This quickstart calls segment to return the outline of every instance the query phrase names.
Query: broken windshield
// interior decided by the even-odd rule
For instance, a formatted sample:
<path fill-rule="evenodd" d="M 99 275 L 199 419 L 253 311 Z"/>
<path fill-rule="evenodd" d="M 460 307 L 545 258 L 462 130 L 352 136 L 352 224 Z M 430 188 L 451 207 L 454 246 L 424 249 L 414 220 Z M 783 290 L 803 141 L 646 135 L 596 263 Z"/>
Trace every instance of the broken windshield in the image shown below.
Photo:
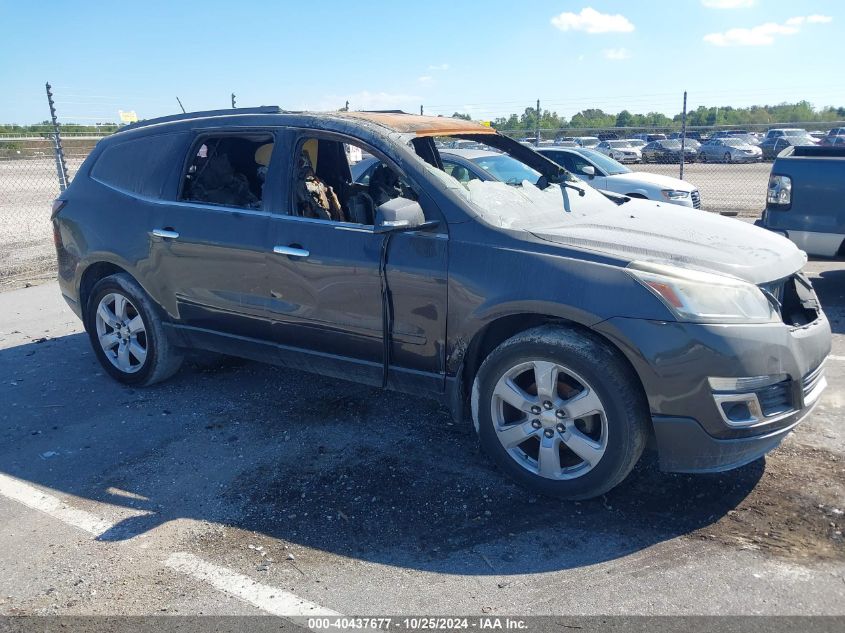
<path fill-rule="evenodd" d="M 602 212 L 613 212 L 618 209 L 617 205 L 546 158 L 512 140 L 496 135 L 475 135 L 471 140 L 476 144 L 471 155 L 468 150 L 464 158 L 482 168 L 487 174 L 486 178 L 460 179 L 426 162 L 426 169 L 448 188 L 465 200 L 480 219 L 496 227 L 523 230 L 534 230 L 565 225 L 575 220 Z M 442 150 L 441 159 L 447 161 L 450 154 L 459 154 L 452 148 L 456 139 L 452 137 L 437 138 L 436 146 Z M 509 166 L 506 170 L 499 171 L 487 168 L 494 163 Z"/>

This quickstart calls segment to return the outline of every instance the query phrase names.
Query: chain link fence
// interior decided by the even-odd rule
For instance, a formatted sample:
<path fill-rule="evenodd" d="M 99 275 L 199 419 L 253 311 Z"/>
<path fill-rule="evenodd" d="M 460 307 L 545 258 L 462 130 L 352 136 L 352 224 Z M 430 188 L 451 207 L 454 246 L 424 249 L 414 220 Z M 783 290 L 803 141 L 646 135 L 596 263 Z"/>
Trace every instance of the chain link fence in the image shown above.
<path fill-rule="evenodd" d="M 55 267 L 55 256 L 50 219 L 52 203 L 60 192 L 57 161 L 52 134 L 45 131 L 42 135 L 33 134 L 28 136 L 0 135 L 0 286 L 21 277 L 29 278 L 51 273 Z M 68 173 L 72 178 L 99 138 L 98 137 L 63 137 Z"/>
<path fill-rule="evenodd" d="M 50 274 L 55 267 L 51 225 L 49 220 L 52 200 L 60 193 L 52 126 L 45 126 L 43 132 L 30 132 L 26 135 L 0 134 L 0 285 L 18 279 Z M 763 208 L 771 161 L 764 160 L 744 163 L 716 158 L 703 162 L 699 156 L 684 165 L 684 179 L 698 188 L 701 196 L 701 208 L 706 211 L 751 217 L 757 216 Z M 580 137 L 606 138 L 612 136 L 622 139 L 649 134 L 672 135 L 670 130 L 569 128 L 560 130 L 541 130 L 539 142 L 544 145 L 570 145 Z M 102 135 L 68 134 L 62 132 L 62 138 L 68 175 L 72 179 L 82 162 Z M 676 162 L 636 162 L 625 165 L 633 171 L 654 173 L 679 178 L 681 166 Z M 832 122 L 823 125 L 802 123 L 777 124 L 777 128 L 800 128 L 821 132 L 844 123 Z M 536 143 L 536 132 L 532 130 L 511 130 L 504 133 L 532 145 Z M 705 138 L 726 128 L 690 128 L 690 132 Z M 773 126 L 750 126 L 742 130 L 760 133 Z"/>

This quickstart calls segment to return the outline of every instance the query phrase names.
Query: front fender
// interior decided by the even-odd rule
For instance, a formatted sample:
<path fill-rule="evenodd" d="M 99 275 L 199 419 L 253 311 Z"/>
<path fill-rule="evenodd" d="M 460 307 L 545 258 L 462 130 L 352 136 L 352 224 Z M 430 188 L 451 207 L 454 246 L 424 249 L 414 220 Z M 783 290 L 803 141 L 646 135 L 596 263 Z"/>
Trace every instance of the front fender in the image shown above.
<path fill-rule="evenodd" d="M 501 319 L 522 318 L 532 326 L 538 317 L 563 320 L 591 328 L 606 319 L 621 315 L 647 319 L 675 320 L 665 305 L 627 273 L 622 262 L 593 253 L 559 246 L 537 239 L 524 232 L 522 237 L 510 244 L 497 246 L 487 243 L 451 241 L 449 270 L 447 370 L 452 375 L 457 369 L 463 353 L 479 332 Z"/>

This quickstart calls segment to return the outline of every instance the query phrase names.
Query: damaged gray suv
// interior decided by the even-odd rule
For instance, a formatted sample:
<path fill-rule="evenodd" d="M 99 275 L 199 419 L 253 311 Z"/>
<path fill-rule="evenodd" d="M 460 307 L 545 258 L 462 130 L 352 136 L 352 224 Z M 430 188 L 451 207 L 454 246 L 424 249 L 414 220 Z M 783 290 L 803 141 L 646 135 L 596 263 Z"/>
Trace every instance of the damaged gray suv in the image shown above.
<path fill-rule="evenodd" d="M 209 350 L 435 398 L 448 405 L 454 418 L 474 425 L 484 449 L 509 476 L 536 492 L 573 500 L 596 496 L 621 483 L 652 441 L 663 469 L 678 472 L 720 471 L 743 465 L 773 449 L 810 412 L 825 387 L 824 362 L 832 344 L 829 324 L 802 269 L 807 257 L 785 238 L 736 220 L 660 204 L 602 195 L 535 151 L 474 122 L 391 112 L 295 113 L 264 107 L 177 115 L 133 124 L 99 143 L 54 206 L 53 218 L 61 291 L 86 328 L 97 357 L 111 377 L 126 384 L 148 385 L 172 376 L 188 348 Z M 463 139 L 521 162 L 521 179 L 472 179 L 442 160 L 438 148 Z M 363 178 L 352 178 L 356 162 L 373 156 L 379 164 Z"/>

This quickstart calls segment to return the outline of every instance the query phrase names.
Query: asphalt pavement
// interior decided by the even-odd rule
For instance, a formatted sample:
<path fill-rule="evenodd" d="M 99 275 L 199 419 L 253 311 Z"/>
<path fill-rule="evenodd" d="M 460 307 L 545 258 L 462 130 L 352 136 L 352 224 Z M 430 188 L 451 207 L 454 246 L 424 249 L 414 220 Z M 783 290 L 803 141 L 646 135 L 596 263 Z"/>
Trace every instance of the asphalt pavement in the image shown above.
<path fill-rule="evenodd" d="M 507 480 L 480 451 L 472 429 L 452 423 L 446 411 L 431 401 L 255 363 L 197 358 L 167 383 L 146 389 L 127 388 L 108 379 L 97 363 L 79 321 L 65 305 L 54 281 L 0 293 L 0 610 L 0 614 L 464 614 L 468 615 L 587 614 L 845 614 L 845 428 L 845 262 L 811 262 L 808 267 L 834 329 L 834 349 L 827 368 L 829 387 L 815 413 L 772 455 L 731 473 L 703 476 L 662 474 L 647 458 L 618 489 L 597 500 L 569 504 L 530 495 Z"/>

